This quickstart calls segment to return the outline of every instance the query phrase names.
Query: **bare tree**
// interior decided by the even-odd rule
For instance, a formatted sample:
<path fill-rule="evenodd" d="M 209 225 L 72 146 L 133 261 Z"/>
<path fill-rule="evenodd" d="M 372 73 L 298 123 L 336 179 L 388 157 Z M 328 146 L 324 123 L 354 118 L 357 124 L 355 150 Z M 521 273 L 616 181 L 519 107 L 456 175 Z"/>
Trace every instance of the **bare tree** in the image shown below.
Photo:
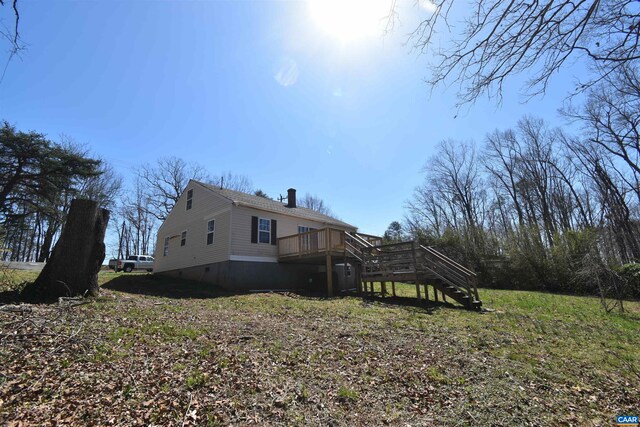
<path fill-rule="evenodd" d="M 437 189 L 447 201 L 451 209 L 452 216 L 461 215 L 460 222 L 471 229 L 475 229 L 481 223 L 483 190 L 482 185 L 482 179 L 480 175 L 475 147 L 472 143 L 457 142 L 453 140 L 446 140 L 441 143 L 437 155 L 432 157 L 424 167 L 424 171 L 429 174 L 429 180 L 432 188 Z"/>
<path fill-rule="evenodd" d="M 190 179 L 208 182 L 210 178 L 205 168 L 195 163 L 187 163 L 182 159 L 175 157 L 166 157 L 158 160 L 154 165 L 148 164 L 144 165 L 137 170 L 137 174 L 140 180 L 140 184 L 143 188 L 148 204 L 146 208 L 150 214 L 160 221 L 164 221 L 179 198 Z"/>
<path fill-rule="evenodd" d="M 210 182 L 218 187 L 228 189 L 245 193 L 254 193 L 253 185 L 250 179 L 244 175 L 240 175 L 234 174 L 230 172 L 225 172 L 221 174 L 213 177 Z"/>
<path fill-rule="evenodd" d="M 304 197 L 297 201 L 297 206 L 308 208 L 329 216 L 334 216 L 329 206 L 321 199 L 317 196 L 306 193 Z"/>
<path fill-rule="evenodd" d="M 486 249 L 487 237 L 483 227 L 487 219 L 488 201 L 477 153 L 473 143 L 450 140 L 445 140 L 440 143 L 435 154 L 426 163 L 423 169 L 425 176 L 424 183 L 415 190 L 413 199 L 408 202 L 409 214 L 405 219 L 409 233 L 428 244 L 437 239 L 446 244 L 442 249 L 455 257 L 477 266 Z"/>
<path fill-rule="evenodd" d="M 121 215 L 125 218 L 125 230 L 121 237 L 124 239 L 125 256 L 133 254 L 147 254 L 151 248 L 150 243 L 157 224 L 155 218 L 148 209 L 149 201 L 149 196 L 145 187 L 145 183 L 139 177 L 135 182 L 133 190 L 127 197 L 122 209 Z M 123 246 L 121 242 L 120 246 Z"/>
<path fill-rule="evenodd" d="M 571 285 L 583 291 L 590 289 L 584 280 L 577 280 L 583 285 L 576 285 L 572 281 L 586 254 L 592 251 L 599 254 L 603 263 L 623 263 L 640 257 L 640 231 L 637 226 L 639 210 L 631 202 L 634 198 L 630 187 L 633 183 L 618 169 L 625 164 L 598 144 L 587 139 L 574 138 L 536 118 L 524 116 L 515 128 L 495 131 L 487 135 L 484 149 L 480 155 L 468 144 L 452 140 L 444 141 L 425 165 L 425 182 L 414 191 L 413 198 L 407 202 L 406 230 L 413 237 L 439 246 L 442 250 L 474 266 L 491 281 L 501 276 L 504 283 L 519 282 L 530 288 L 572 291 Z"/>
<path fill-rule="evenodd" d="M 628 282 L 602 260 L 602 256 L 593 250 L 585 255 L 581 262 L 581 266 L 576 273 L 576 278 L 588 284 L 596 289 L 599 295 L 602 306 L 607 313 L 611 312 L 617 308 L 620 312 L 624 312 L 624 299 L 628 297 L 630 293 Z"/>
<path fill-rule="evenodd" d="M 609 74 L 595 87 L 588 92 L 586 101 L 582 107 L 569 106 L 562 111 L 565 116 L 582 124 L 584 135 L 588 138 L 589 142 L 598 146 L 622 162 L 627 171 L 619 176 L 625 180 L 640 202 L 640 68 L 629 66 L 621 66 L 616 71 Z"/>
<path fill-rule="evenodd" d="M 624 262 L 640 258 L 640 242 L 636 222 L 637 218 L 634 219 L 632 206 L 629 199 L 629 184 L 620 178 L 621 174 L 616 167 L 612 154 L 593 141 L 581 141 L 574 139 L 566 141 L 565 149 L 572 153 L 574 161 L 579 163 L 581 172 L 588 177 L 591 186 L 590 190 L 596 195 L 599 206 L 598 214 L 600 218 L 597 224 L 598 228 L 609 231 L 601 237 L 605 240 L 612 236 L 618 254 L 604 253 L 609 258 L 617 258 Z"/>
<path fill-rule="evenodd" d="M 412 35 L 414 46 L 424 52 L 430 49 L 437 33 L 442 40 L 446 37 L 441 34 L 460 28 L 461 32 L 452 35 L 450 42 L 444 42 L 445 47 L 435 52 L 437 60 L 433 66 L 432 84 L 457 82 L 461 87 L 459 96 L 462 103 L 472 102 L 484 94 L 501 97 L 504 81 L 514 74 L 525 71 L 529 77 L 527 88 L 530 95 L 544 92 L 552 76 L 568 62 L 580 57 L 585 58 L 595 71 L 594 78 L 580 87 L 587 87 L 622 65 L 634 63 L 640 59 L 640 13 L 636 0 L 582 0 L 575 2 L 567 0 L 549 0 L 530 2 L 491 0 L 474 0 L 471 4 L 449 0 L 430 1 L 432 14 L 418 25 Z M 463 25 L 455 25 L 449 18 L 460 13 L 465 14 Z M 468 8 L 466 13 L 455 7 Z"/>
<path fill-rule="evenodd" d="M 0 83 L 4 78 L 4 76 L 9 63 L 13 58 L 16 55 L 25 47 L 20 38 L 19 26 L 20 20 L 20 15 L 18 7 L 18 0 L 0 0 L 0 7 L 11 7 L 14 18 L 13 25 L 9 26 L 3 25 L 0 29 L 0 38 L 4 39 L 8 42 L 10 47 L 8 52 L 9 56 L 6 64 L 0 76 Z"/>

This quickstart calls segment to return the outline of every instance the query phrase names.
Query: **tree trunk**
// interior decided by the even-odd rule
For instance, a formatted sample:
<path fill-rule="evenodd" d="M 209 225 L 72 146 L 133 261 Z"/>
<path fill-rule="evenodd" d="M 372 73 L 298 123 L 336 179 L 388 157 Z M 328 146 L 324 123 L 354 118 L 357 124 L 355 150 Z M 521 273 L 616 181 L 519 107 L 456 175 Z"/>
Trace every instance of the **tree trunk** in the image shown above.
<path fill-rule="evenodd" d="M 49 219 L 43 242 L 39 252 L 38 262 L 47 262 L 49 258 L 51 245 L 52 245 L 54 236 L 58 229 L 58 223 L 53 219 Z"/>
<path fill-rule="evenodd" d="M 99 208 L 98 203 L 92 200 L 74 199 L 72 203 L 64 226 L 59 239 L 55 246 L 48 262 L 35 282 L 27 286 L 23 292 L 24 297 L 31 299 L 46 300 L 55 299 L 62 296 L 96 296 L 99 291 L 97 276 L 105 256 L 105 249 L 104 238 L 109 216 L 109 210 Z"/>

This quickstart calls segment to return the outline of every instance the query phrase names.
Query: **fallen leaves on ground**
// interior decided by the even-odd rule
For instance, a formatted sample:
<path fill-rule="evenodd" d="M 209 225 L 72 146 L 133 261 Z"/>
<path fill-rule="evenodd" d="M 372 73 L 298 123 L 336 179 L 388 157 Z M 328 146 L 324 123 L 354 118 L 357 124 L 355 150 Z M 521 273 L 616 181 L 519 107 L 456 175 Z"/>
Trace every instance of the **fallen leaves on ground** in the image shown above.
<path fill-rule="evenodd" d="M 426 312 L 408 312 L 403 308 L 368 303 L 357 310 L 344 309 L 336 300 L 305 299 L 294 295 L 261 294 L 205 299 L 174 299 L 128 294 L 105 290 L 95 303 L 74 307 L 34 305 L 0 313 L 0 423 L 12 426 L 113 425 L 178 426 L 213 425 L 318 425 L 341 426 L 370 425 L 434 426 L 439 425 L 583 425 L 610 424 L 610 415 L 621 409 L 638 409 L 639 384 L 600 374 L 597 367 L 581 366 L 568 360 L 566 368 L 581 378 L 581 385 L 570 384 L 565 377 L 555 380 L 509 359 L 497 357 L 489 348 L 469 347 L 465 332 L 442 323 L 429 324 Z M 510 345 L 518 337 L 502 337 L 490 345 Z M 423 327 L 415 327 L 414 316 L 420 316 Z M 538 361 L 541 373 L 549 361 Z"/>

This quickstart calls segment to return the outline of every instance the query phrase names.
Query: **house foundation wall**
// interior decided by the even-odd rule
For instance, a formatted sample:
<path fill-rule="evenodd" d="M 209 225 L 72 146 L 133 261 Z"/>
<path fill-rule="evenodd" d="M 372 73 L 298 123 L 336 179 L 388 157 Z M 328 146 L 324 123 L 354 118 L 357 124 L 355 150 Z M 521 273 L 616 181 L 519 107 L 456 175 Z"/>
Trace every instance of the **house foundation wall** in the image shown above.
<path fill-rule="evenodd" d="M 187 279 L 212 284 L 231 291 L 268 290 L 295 290 L 306 289 L 320 285 L 319 279 L 322 275 L 320 266 L 309 264 L 292 264 L 261 262 L 236 261 L 221 262 L 167 271 L 158 274 Z"/>

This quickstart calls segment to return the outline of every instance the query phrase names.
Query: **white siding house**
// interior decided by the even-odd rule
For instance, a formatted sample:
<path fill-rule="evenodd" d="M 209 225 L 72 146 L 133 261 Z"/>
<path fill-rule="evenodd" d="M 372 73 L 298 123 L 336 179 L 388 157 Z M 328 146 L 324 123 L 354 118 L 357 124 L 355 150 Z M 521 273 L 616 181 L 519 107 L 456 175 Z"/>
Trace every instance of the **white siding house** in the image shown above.
<path fill-rule="evenodd" d="M 317 265 L 297 263 L 278 263 L 278 238 L 293 235 L 300 232 L 328 227 L 335 229 L 356 232 L 356 227 L 309 209 L 297 207 L 295 200 L 295 190 L 290 190 L 288 204 L 257 196 L 221 188 L 191 180 L 171 212 L 158 230 L 154 272 L 179 276 L 195 280 L 209 282 L 228 289 L 238 290 L 249 289 L 277 289 L 303 287 L 321 268 Z"/>

